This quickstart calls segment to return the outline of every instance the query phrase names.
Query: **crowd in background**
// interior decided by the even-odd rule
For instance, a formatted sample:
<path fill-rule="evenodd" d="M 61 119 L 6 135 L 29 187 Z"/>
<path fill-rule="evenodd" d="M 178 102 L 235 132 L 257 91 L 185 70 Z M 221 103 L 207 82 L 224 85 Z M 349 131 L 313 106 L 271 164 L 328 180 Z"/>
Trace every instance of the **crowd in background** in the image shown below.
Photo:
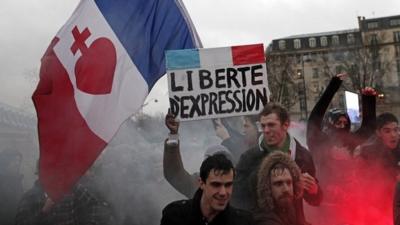
<path fill-rule="evenodd" d="M 71 194 L 58 204 L 48 199 L 37 181 L 28 187 L 23 187 L 24 174 L 20 170 L 21 162 L 28 160 L 37 162 L 37 158 L 23 159 L 21 150 L 5 148 L 0 151 L 0 224 L 80 224 L 80 220 L 90 224 L 160 224 L 162 210 L 169 202 L 184 198 L 190 199 L 197 194 L 200 162 L 217 152 L 223 152 L 236 168 L 235 180 L 233 184 L 232 205 L 254 213 L 260 225 L 267 219 L 259 210 L 270 207 L 258 199 L 268 197 L 259 189 L 266 184 L 259 182 L 264 175 L 258 171 L 260 167 L 274 170 L 273 166 L 263 161 L 265 157 L 276 151 L 283 152 L 300 168 L 291 170 L 291 175 L 302 182 L 302 197 L 295 200 L 293 208 L 297 222 L 283 220 L 282 224 L 350 224 L 358 225 L 369 224 L 400 224 L 400 184 L 396 186 L 400 159 L 400 136 L 398 116 L 387 112 L 377 115 L 375 100 L 377 93 L 372 87 L 361 90 L 362 106 L 362 125 L 354 129 L 345 109 L 329 109 L 329 105 L 346 75 L 340 74 L 333 78 L 311 113 L 306 125 L 298 127 L 291 131 L 290 118 L 278 118 L 279 124 L 288 135 L 283 137 L 283 146 L 275 146 L 274 140 L 266 138 L 270 112 L 265 114 L 208 121 L 197 121 L 175 124 L 173 115 L 154 117 L 141 115 L 127 121 L 93 166 L 77 185 Z M 278 213 L 273 218 L 283 217 Z M 287 166 L 292 168 L 285 158 Z M 57 215 L 63 215 L 56 220 Z"/>

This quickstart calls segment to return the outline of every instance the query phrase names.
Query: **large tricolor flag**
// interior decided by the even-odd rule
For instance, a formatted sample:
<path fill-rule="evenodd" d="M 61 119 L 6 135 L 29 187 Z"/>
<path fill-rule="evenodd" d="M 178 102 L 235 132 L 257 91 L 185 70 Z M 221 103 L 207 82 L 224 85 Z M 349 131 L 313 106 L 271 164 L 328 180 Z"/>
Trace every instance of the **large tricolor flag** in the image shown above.
<path fill-rule="evenodd" d="M 201 44 L 183 5 L 180 0 L 82 0 L 70 18 L 53 40 L 41 60 L 40 81 L 32 97 L 38 117 L 40 153 L 39 178 L 45 190 L 54 201 L 60 200 L 64 194 L 69 192 L 73 186 L 92 164 L 116 132 L 122 123 L 140 108 L 154 83 L 166 72 L 164 54 L 165 50 L 201 47 Z"/>

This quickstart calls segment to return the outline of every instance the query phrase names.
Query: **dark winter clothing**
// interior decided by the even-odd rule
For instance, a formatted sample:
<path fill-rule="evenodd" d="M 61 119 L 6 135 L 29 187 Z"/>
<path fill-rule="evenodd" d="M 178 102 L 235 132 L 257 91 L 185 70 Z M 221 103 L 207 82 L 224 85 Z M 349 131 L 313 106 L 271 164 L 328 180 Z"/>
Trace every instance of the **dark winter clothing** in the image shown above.
<path fill-rule="evenodd" d="M 71 194 L 67 194 L 63 199 L 52 207 L 49 212 L 43 213 L 42 209 L 45 204 L 46 198 L 43 190 L 39 182 L 36 181 L 33 188 L 26 193 L 25 193 L 20 202 L 16 218 L 16 225 L 94 225 L 105 225 L 112 224 L 113 218 L 107 203 L 97 198 L 84 187 L 80 184 L 76 185 Z"/>
<path fill-rule="evenodd" d="M 7 174 L 1 173 L 5 171 L 0 171 L 0 224 L 9 225 L 16 223 L 14 221 L 17 210 L 18 203 L 23 194 L 22 183 L 22 175 L 18 174 L 13 175 L 11 174 Z"/>
<path fill-rule="evenodd" d="M 369 172 L 363 175 L 371 178 L 372 179 L 376 179 L 376 177 L 381 177 L 384 169 L 386 177 L 392 177 L 394 180 L 399 170 L 400 154 L 400 144 L 394 149 L 389 149 L 383 144 L 379 138 L 375 138 L 375 140 L 369 143 L 360 146 L 360 158 L 359 163 L 361 167 L 360 170 L 366 169 L 364 170 Z M 362 173 L 363 171 L 359 172 Z"/>
<path fill-rule="evenodd" d="M 400 225 L 400 182 L 397 182 L 395 189 L 395 191 L 393 201 L 393 224 L 396 225 Z"/>
<path fill-rule="evenodd" d="M 356 131 L 352 133 L 349 132 L 350 122 L 347 128 L 343 129 L 346 131 L 343 135 L 334 133 L 330 131 L 326 132 L 323 132 L 323 120 L 325 113 L 333 98 L 333 97 L 339 88 L 342 82 L 339 77 L 333 77 L 323 94 L 314 107 L 309 117 L 307 127 L 307 144 L 310 150 L 318 164 L 321 157 L 326 149 L 331 147 L 333 145 L 343 145 L 348 146 L 350 150 L 354 150 L 354 148 L 368 139 L 374 132 L 376 112 L 376 101 L 375 96 L 362 95 L 362 114 L 363 118 L 361 127 Z"/>
<path fill-rule="evenodd" d="M 388 209 L 393 205 L 393 197 L 395 192 L 396 178 L 399 173 L 399 168 L 398 163 L 400 160 L 400 148 L 399 144 L 396 149 L 387 149 L 378 137 L 373 141 L 360 146 L 360 154 L 357 160 L 357 176 L 360 181 L 360 186 L 364 187 L 368 187 L 368 193 L 372 193 L 367 196 L 362 196 L 362 202 L 359 207 L 366 205 L 374 209 L 374 213 L 376 216 L 375 221 L 370 219 L 370 224 L 377 224 L 379 217 L 387 219 L 389 215 Z M 396 212 L 394 212 L 394 216 L 396 216 Z"/>
<path fill-rule="evenodd" d="M 333 77 L 323 94 L 314 107 L 309 117 L 307 128 L 307 144 L 315 161 L 320 180 L 320 183 L 324 190 L 335 190 L 338 188 L 347 193 L 345 185 L 349 184 L 354 178 L 354 163 L 352 159 L 353 151 L 355 147 L 367 140 L 374 133 L 375 119 L 375 96 L 362 95 L 362 113 L 363 117 L 361 126 L 356 132 L 350 132 L 350 119 L 348 126 L 342 129 L 338 129 L 329 124 L 327 129 L 323 129 L 323 119 L 326 111 L 332 99 L 342 83 L 341 79 L 337 77 Z M 343 197 L 338 196 L 334 197 L 332 193 L 325 192 L 328 201 L 335 201 Z M 340 114 L 338 112 L 336 116 L 331 116 L 333 120 L 338 119 Z M 338 152 L 334 147 L 342 148 Z M 347 114 L 345 118 L 349 119 Z M 338 156 L 334 154 L 343 154 Z"/>
<path fill-rule="evenodd" d="M 260 144 L 245 152 L 240 159 L 236 169 L 237 175 L 235 179 L 232 203 L 233 206 L 247 210 L 252 210 L 256 208 L 256 202 L 257 196 L 256 192 L 257 182 L 257 174 L 262 160 L 272 151 L 265 147 L 261 140 Z M 290 141 L 289 150 L 290 154 L 303 173 L 308 172 L 311 176 L 315 177 L 316 173 L 314 163 L 311 154 L 298 142 L 288 134 Z M 304 195 L 304 199 L 311 205 L 318 206 L 322 200 L 322 192 L 320 188 L 318 188 L 318 193 L 314 195 L 311 195 L 305 192 Z M 305 221 L 303 207 L 302 199 L 300 199 L 295 201 L 296 212 L 300 221 Z"/>
<path fill-rule="evenodd" d="M 281 151 L 274 151 L 264 158 L 260 166 L 257 176 L 258 176 L 257 187 L 257 209 L 255 210 L 254 217 L 257 225 L 268 225 L 272 224 L 281 225 L 304 225 L 304 218 L 298 217 L 295 206 L 295 199 L 299 199 L 302 198 L 303 188 L 301 181 L 301 173 L 300 169 L 290 155 Z M 278 204 L 279 199 L 274 199 L 272 188 L 273 187 L 271 170 L 272 172 L 278 163 L 281 167 L 286 168 L 290 174 L 293 194 L 293 200 L 291 204 L 288 204 L 283 207 Z M 280 186 L 278 189 L 283 190 Z M 286 192 L 286 194 L 290 194 L 290 192 Z"/>
<path fill-rule="evenodd" d="M 289 217 L 285 216 L 278 216 L 278 213 L 277 213 L 273 211 L 264 212 L 259 210 L 257 210 L 254 214 L 255 225 L 307 225 L 307 223 L 299 223 L 299 221 L 291 221 Z"/>
<path fill-rule="evenodd" d="M 399 160 L 400 162 L 400 144 L 394 149 L 390 149 L 385 146 L 381 141 L 379 138 L 375 138 L 374 140 L 370 142 L 360 146 L 360 157 L 364 159 L 365 160 L 377 163 L 381 163 L 383 166 L 388 167 L 396 168 L 398 165 Z"/>
<path fill-rule="evenodd" d="M 254 224 L 250 213 L 242 210 L 236 209 L 228 205 L 223 211 L 216 215 L 216 216 L 212 221 L 208 222 L 202 214 L 200 207 L 200 203 L 202 192 L 199 188 L 192 199 L 188 200 L 184 200 L 178 201 L 171 203 L 165 207 L 162 213 L 161 225 L 227 225 L 252 225 Z"/>
<path fill-rule="evenodd" d="M 244 139 L 240 137 L 231 137 L 221 142 L 221 145 L 225 146 L 231 153 L 233 157 L 232 162 L 235 166 L 237 163 L 241 155 L 246 149 L 246 145 Z"/>

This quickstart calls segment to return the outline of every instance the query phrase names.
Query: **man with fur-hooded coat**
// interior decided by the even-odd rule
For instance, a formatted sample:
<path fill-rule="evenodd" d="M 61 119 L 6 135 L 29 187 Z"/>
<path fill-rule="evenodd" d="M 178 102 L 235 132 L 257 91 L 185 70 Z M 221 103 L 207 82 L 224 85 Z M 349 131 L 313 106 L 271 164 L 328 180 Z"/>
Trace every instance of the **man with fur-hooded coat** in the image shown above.
<path fill-rule="evenodd" d="M 300 169 L 288 154 L 276 151 L 272 153 L 264 159 L 258 171 L 257 192 L 257 208 L 254 215 L 257 225 L 303 225 L 307 224 L 302 216 L 297 216 L 298 212 L 296 212 L 295 201 L 301 201 L 303 190 L 300 179 Z"/>

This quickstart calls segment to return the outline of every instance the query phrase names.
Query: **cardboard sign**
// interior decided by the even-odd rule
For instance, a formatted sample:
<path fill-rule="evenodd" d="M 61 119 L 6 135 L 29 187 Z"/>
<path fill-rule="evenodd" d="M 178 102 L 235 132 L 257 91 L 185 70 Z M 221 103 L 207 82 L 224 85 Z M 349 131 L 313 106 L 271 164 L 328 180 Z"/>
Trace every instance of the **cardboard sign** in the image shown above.
<path fill-rule="evenodd" d="M 221 118 L 231 116 L 248 115 L 258 113 L 268 101 L 269 97 L 269 92 L 267 79 L 263 45 L 258 43 L 257 45 L 236 46 L 219 48 L 199 49 L 174 50 L 166 52 L 166 58 L 168 78 L 170 107 L 172 112 L 182 121 L 216 118 Z"/>

